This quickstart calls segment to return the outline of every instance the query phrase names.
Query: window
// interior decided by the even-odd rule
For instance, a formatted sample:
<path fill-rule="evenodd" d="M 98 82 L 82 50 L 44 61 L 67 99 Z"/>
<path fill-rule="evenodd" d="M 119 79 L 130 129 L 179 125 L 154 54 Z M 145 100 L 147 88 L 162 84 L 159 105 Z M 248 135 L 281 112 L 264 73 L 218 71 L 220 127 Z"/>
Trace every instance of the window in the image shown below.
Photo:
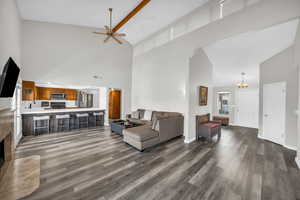
<path fill-rule="evenodd" d="M 219 92 L 218 95 L 218 103 L 217 107 L 218 105 L 219 114 L 228 115 L 229 113 L 229 106 L 231 97 L 231 93 L 229 92 Z"/>

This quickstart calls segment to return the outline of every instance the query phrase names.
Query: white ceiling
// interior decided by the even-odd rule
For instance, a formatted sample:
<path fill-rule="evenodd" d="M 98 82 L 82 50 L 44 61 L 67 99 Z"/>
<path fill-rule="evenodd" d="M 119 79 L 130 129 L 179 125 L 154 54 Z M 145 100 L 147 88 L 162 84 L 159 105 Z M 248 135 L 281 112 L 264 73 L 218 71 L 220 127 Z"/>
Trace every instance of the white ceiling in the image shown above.
<path fill-rule="evenodd" d="M 241 79 L 241 73 L 245 71 L 247 81 L 253 86 L 257 86 L 259 79 L 259 64 L 263 62 L 287 48 L 293 44 L 295 39 L 295 38 L 299 21 L 298 19 L 282 24 L 278 25 L 262 30 L 251 32 L 217 42 L 204 48 L 204 50 L 213 64 L 214 68 L 214 82 L 215 86 L 229 86 L 236 85 Z"/>
<path fill-rule="evenodd" d="M 140 0 L 17 0 L 19 11 L 20 9 L 20 14 L 23 19 L 76 25 L 103 28 L 104 25 L 108 25 L 109 21 L 108 8 L 112 7 L 114 9 L 114 13 L 113 21 L 115 25 L 129 13 L 134 8 L 142 1 Z M 126 39 L 133 44 L 135 44 L 180 18 L 208 1 L 209 0 L 152 0 L 146 7 L 127 24 L 119 31 L 129 34 Z"/>

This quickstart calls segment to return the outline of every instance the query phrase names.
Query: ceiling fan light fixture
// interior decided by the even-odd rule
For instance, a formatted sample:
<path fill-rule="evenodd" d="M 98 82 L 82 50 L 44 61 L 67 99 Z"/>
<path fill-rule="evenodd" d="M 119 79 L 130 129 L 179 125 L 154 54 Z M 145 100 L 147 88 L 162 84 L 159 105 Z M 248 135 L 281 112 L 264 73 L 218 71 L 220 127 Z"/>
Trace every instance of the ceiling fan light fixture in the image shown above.
<path fill-rule="evenodd" d="M 141 10 L 152 0 L 142 0 L 138 5 L 138 6 L 133 9 L 125 18 L 114 27 L 112 27 L 112 14 L 113 8 L 109 8 L 110 20 L 110 25 L 108 26 L 104 26 L 106 31 L 107 32 L 93 32 L 96 34 L 106 35 L 107 36 L 105 40 L 104 41 L 105 44 L 108 40 L 113 39 L 120 44 L 124 44 L 123 43 L 119 38 L 116 37 L 124 37 L 127 35 L 123 33 L 117 33 L 118 30 L 122 27 Z"/>
<path fill-rule="evenodd" d="M 249 86 L 250 85 L 246 82 L 245 75 L 246 75 L 243 71 L 241 74 L 242 78 L 241 83 L 240 81 L 237 85 L 238 88 L 248 88 Z"/>

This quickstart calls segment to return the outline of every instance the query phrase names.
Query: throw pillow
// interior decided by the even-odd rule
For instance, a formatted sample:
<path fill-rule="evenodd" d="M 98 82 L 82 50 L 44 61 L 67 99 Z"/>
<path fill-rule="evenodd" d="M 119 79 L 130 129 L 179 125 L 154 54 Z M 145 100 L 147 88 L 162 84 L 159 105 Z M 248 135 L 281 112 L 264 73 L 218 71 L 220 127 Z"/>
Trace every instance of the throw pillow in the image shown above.
<path fill-rule="evenodd" d="M 134 111 L 134 113 L 133 111 L 131 117 L 134 119 L 139 119 L 139 112 L 138 111 Z"/>
<path fill-rule="evenodd" d="M 160 131 L 159 128 L 159 120 L 156 120 L 156 121 L 155 125 L 154 130 L 158 132 Z"/>
<path fill-rule="evenodd" d="M 151 121 L 152 116 L 152 112 L 154 111 L 151 110 L 146 110 L 144 114 L 143 120 L 146 120 Z"/>
<path fill-rule="evenodd" d="M 157 120 L 158 119 L 154 118 L 153 119 L 152 128 L 151 126 L 152 130 L 156 130 L 155 129 L 157 123 Z"/>

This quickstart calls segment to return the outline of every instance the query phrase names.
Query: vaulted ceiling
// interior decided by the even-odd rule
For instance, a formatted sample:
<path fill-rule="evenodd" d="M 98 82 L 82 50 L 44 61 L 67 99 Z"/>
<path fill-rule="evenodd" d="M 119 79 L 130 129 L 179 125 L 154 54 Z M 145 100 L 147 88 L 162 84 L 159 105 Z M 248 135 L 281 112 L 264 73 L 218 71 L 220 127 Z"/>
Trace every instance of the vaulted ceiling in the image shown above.
<path fill-rule="evenodd" d="M 214 82 L 215 86 L 233 86 L 241 80 L 241 73 L 245 71 L 247 81 L 253 86 L 257 86 L 259 79 L 259 64 L 274 56 L 294 44 L 298 25 L 299 23 L 299 18 L 291 21 L 264 29 L 243 34 L 217 42 L 204 48 L 205 51 L 212 63 L 214 68 Z"/>
<path fill-rule="evenodd" d="M 108 25 L 109 21 L 108 8 L 114 8 L 113 17 L 113 25 L 116 25 L 120 21 L 133 9 L 142 1 L 140 0 L 17 0 L 19 10 L 22 18 L 26 20 L 30 20 L 68 24 L 101 28 L 105 25 Z M 152 0 L 145 8 L 120 30 L 120 32 L 124 32 L 129 35 L 125 39 L 134 44 L 144 39 L 197 8 L 207 2 L 209 0 Z"/>

